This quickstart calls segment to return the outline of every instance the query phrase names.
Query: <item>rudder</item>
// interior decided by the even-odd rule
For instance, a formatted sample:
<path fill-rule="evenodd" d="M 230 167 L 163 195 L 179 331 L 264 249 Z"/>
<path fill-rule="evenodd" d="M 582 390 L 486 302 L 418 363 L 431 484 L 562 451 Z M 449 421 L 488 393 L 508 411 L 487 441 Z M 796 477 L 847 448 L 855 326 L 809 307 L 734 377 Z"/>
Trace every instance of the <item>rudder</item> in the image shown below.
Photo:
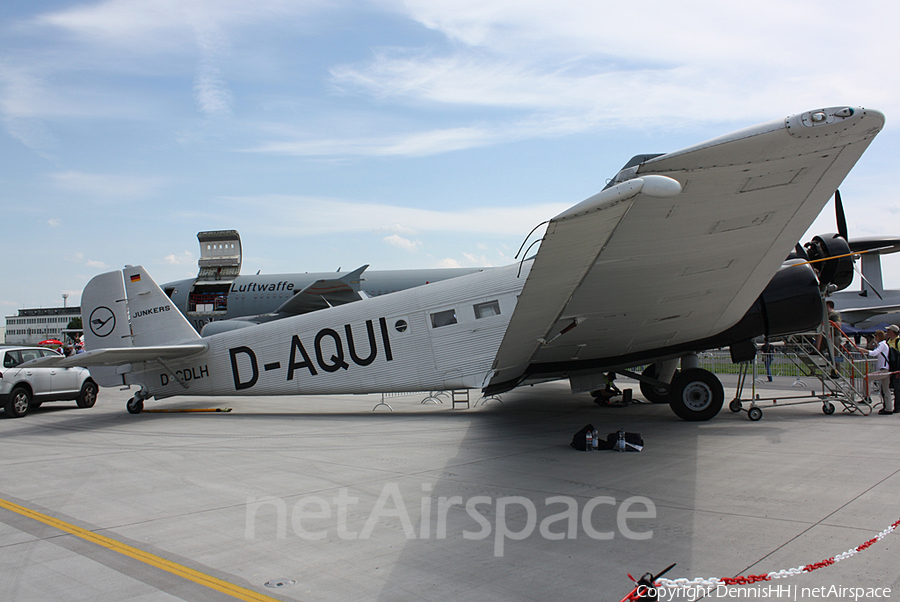
<path fill-rule="evenodd" d="M 199 335 L 170 299 L 150 276 L 142 266 L 127 266 L 122 272 L 130 322 L 132 344 L 137 347 L 168 345 L 199 339 Z"/>
<path fill-rule="evenodd" d="M 92 278 L 83 290 L 81 299 L 85 344 L 88 350 L 104 348 L 133 347 L 129 323 L 125 289 L 121 271 L 102 273 Z"/>

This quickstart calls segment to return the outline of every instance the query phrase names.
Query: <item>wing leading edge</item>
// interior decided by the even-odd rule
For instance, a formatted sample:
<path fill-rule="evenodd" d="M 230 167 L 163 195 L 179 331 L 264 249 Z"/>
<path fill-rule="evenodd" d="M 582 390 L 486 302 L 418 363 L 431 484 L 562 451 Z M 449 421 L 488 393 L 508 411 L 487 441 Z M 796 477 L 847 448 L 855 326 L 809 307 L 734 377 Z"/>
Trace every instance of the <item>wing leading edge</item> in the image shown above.
<path fill-rule="evenodd" d="M 710 337 L 738 323 L 885 122 L 882 114 L 871 110 L 838 108 L 812 111 L 747 129 L 677 152 L 659 156 L 619 173 L 612 186 L 551 220 L 494 363 L 491 387 L 522 381 L 527 374 L 541 373 L 541 366 L 577 366 L 587 360 L 598 360 L 671 347 Z"/>

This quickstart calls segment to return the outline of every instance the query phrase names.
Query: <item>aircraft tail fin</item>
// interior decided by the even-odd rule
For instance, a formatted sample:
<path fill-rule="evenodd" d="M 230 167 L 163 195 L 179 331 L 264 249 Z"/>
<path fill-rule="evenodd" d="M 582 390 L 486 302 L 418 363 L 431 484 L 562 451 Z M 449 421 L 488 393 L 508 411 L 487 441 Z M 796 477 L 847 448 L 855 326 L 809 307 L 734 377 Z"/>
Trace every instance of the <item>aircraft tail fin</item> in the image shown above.
<path fill-rule="evenodd" d="M 92 279 L 85 288 L 82 295 L 82 315 L 86 317 L 85 330 L 85 343 L 89 350 L 105 348 L 138 347 L 167 345 L 200 339 L 198 334 L 142 266 L 128 266 L 123 270 L 101 274 Z"/>

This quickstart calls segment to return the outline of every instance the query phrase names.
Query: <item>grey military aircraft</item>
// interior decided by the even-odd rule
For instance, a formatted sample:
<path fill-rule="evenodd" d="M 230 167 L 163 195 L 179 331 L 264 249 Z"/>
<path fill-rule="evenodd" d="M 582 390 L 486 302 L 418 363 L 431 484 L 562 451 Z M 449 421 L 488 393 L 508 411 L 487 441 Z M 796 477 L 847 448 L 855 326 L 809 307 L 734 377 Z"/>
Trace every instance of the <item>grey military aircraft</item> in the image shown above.
<path fill-rule="evenodd" d="M 236 230 L 202 231 L 197 236 L 201 248 L 198 277 L 163 284 L 162 288 L 176 306 L 203 337 L 318 310 L 481 271 L 486 268 L 449 268 L 366 271 L 369 266 L 364 265 L 350 272 L 322 273 L 299 273 L 260 275 L 241 275 L 242 251 L 240 235 Z"/>
<path fill-rule="evenodd" d="M 892 237 L 867 237 L 851 240 L 848 245 L 853 253 L 859 254 L 860 262 L 860 289 L 856 291 L 845 290 L 833 293 L 831 297 L 841 315 L 843 325 L 848 324 L 859 330 L 871 330 L 887 324 L 900 324 L 900 289 L 884 289 L 880 256 L 900 251 L 900 238 Z"/>
<path fill-rule="evenodd" d="M 818 270 L 802 259 L 784 260 L 881 129 L 885 118 L 879 111 L 844 106 L 816 109 L 744 129 L 682 150 L 629 162 L 602 191 L 549 220 L 536 256 L 515 264 L 202 338 L 140 265 L 95 276 L 82 294 L 87 353 L 36 360 L 36 364 L 88 366 L 98 384 L 139 387 L 127 405 L 129 412 L 140 413 L 146 400 L 183 395 L 322 395 L 480 388 L 486 395 L 554 379 L 568 379 L 573 392 L 596 390 L 607 371 L 649 365 L 640 382 L 665 395 L 672 410 L 685 420 L 708 420 L 718 413 L 725 399 L 722 384 L 714 374 L 699 367 L 697 351 L 728 346 L 738 362 L 754 352 L 753 338 L 813 330 L 824 316 L 822 293 L 838 275 L 831 250 L 839 236 L 824 235 L 808 247 Z"/>

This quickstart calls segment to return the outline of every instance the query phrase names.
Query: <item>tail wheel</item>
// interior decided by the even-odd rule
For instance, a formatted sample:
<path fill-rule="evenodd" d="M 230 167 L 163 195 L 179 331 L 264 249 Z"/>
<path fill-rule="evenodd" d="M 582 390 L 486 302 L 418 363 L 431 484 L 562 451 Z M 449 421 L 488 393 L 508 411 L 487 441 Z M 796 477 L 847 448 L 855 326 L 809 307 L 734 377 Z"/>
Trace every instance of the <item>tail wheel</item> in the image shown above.
<path fill-rule="evenodd" d="M 672 409 L 680 418 L 690 421 L 704 421 L 709 420 L 718 414 L 724 404 L 724 390 L 720 381 L 712 372 L 699 368 L 692 368 L 684 371 L 674 379 L 669 393 L 669 402 Z"/>
<path fill-rule="evenodd" d="M 30 407 L 32 397 L 30 392 L 26 387 L 19 386 L 14 388 L 9 397 L 5 407 L 7 415 L 14 417 L 21 417 L 26 415 Z"/>
<path fill-rule="evenodd" d="M 96 403 L 98 391 L 98 385 L 89 379 L 83 385 L 80 393 L 76 401 L 78 407 L 83 408 L 90 408 Z"/>
<path fill-rule="evenodd" d="M 132 397 L 127 403 L 126 407 L 128 412 L 132 414 L 140 414 L 143 410 L 143 400 L 136 397 Z"/>

